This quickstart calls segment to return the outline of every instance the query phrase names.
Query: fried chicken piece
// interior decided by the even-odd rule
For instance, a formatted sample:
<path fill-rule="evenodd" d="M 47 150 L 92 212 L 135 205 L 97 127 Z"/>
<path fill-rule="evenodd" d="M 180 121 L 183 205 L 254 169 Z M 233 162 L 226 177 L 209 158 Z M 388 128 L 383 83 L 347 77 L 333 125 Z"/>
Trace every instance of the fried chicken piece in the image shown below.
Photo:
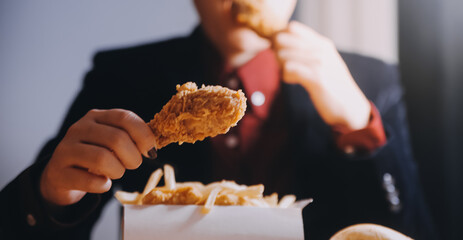
<path fill-rule="evenodd" d="M 213 137 L 219 134 L 223 134 L 229 131 L 230 127 L 236 126 L 237 122 L 243 117 L 246 109 L 246 98 L 241 90 L 236 91 L 220 86 L 203 86 L 200 90 L 195 83 L 189 82 L 181 86 L 177 84 L 177 92 L 162 109 L 148 124 L 154 133 L 156 140 L 155 146 L 157 150 L 171 143 L 176 142 L 180 144 L 184 142 L 191 143 L 202 140 L 207 137 Z"/>
<path fill-rule="evenodd" d="M 247 198 L 233 194 L 219 194 L 216 199 L 215 201 L 215 205 L 234 205 L 249 206 L 251 205 Z"/>
<path fill-rule="evenodd" d="M 181 187 L 176 189 L 171 190 L 166 188 L 157 188 L 153 189 L 150 193 L 143 197 L 142 202 L 144 204 L 158 204 L 181 205 L 198 204 L 202 201 L 203 197 L 202 193 L 196 188 L 189 186 L 185 187 Z"/>
<path fill-rule="evenodd" d="M 281 13 L 279 9 L 275 9 L 278 5 L 278 3 L 272 3 L 272 1 L 282 1 L 280 0 L 233 0 L 232 7 L 232 14 L 236 22 L 247 26 L 254 30 L 258 34 L 266 38 L 270 38 L 277 32 L 285 29 L 288 23 L 291 13 Z"/>

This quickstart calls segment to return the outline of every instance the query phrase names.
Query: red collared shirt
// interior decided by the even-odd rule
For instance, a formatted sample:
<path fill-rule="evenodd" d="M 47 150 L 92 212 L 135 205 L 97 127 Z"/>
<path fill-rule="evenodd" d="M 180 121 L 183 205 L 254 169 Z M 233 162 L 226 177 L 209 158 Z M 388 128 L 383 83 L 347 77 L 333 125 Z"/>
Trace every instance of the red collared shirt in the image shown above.
<path fill-rule="evenodd" d="M 286 129 L 280 128 L 288 122 L 284 115 L 284 107 L 281 100 L 280 87 L 281 82 L 278 62 L 272 50 L 268 49 L 261 52 L 251 60 L 237 69 L 232 69 L 225 66 L 215 57 L 214 61 L 206 58 L 211 75 L 209 76 L 211 84 L 216 84 L 228 87 L 232 89 L 243 89 L 248 100 L 248 108 L 245 115 L 236 127 L 232 128 L 229 133 L 210 139 L 215 151 L 216 164 L 214 171 L 218 180 L 225 178 L 249 184 L 264 182 L 269 173 L 271 164 L 264 162 L 282 154 L 287 136 Z M 385 144 L 386 138 L 380 115 L 373 103 L 371 103 L 371 112 L 369 124 L 364 129 L 353 131 L 337 126 L 332 127 L 337 147 L 349 154 L 355 151 L 364 152 L 372 152 Z M 257 165 L 264 168 L 251 174 L 245 172 Z M 218 68 L 211 71 L 210 67 Z"/>
<path fill-rule="evenodd" d="M 251 106 L 251 111 L 248 111 L 243 121 L 241 133 L 242 137 L 243 145 L 248 145 L 252 142 L 251 139 L 255 138 L 252 128 L 260 122 L 267 120 L 275 98 L 279 92 L 280 80 L 280 74 L 279 65 L 273 52 L 269 49 L 260 53 L 250 61 L 234 71 L 228 73 L 228 77 L 221 77 L 219 84 L 234 89 L 243 88 L 245 93 L 248 98 L 248 106 Z M 339 148 L 348 152 L 356 150 L 371 152 L 384 145 L 386 141 L 385 134 L 380 115 L 374 104 L 371 102 L 371 113 L 368 125 L 363 129 L 353 131 L 343 127 L 337 126 L 333 126 L 333 131 L 336 139 L 336 143 Z M 246 123 L 252 121 L 253 123 Z"/>

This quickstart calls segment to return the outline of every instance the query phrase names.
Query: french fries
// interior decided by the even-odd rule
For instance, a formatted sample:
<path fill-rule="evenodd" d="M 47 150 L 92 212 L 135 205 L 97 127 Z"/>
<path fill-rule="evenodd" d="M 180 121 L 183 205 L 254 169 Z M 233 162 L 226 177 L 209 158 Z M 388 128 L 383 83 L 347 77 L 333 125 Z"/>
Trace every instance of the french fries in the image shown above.
<path fill-rule="evenodd" d="M 187 205 L 189 204 L 204 205 L 202 212 L 206 214 L 210 212 L 214 205 L 239 205 L 246 206 L 287 208 L 295 202 L 296 198 L 293 194 L 285 196 L 279 201 L 276 192 L 269 196 L 263 196 L 264 188 L 262 184 L 250 186 L 236 184 L 234 181 L 227 181 L 215 182 L 205 185 L 199 182 L 191 182 L 177 183 L 175 179 L 175 174 L 172 166 L 166 164 L 163 169 L 158 169 L 152 173 L 142 193 L 136 192 L 131 193 L 122 191 L 117 191 L 115 197 L 123 204 L 147 205 L 162 204 Z M 162 176 L 164 176 L 165 186 L 159 187 L 157 186 Z"/>

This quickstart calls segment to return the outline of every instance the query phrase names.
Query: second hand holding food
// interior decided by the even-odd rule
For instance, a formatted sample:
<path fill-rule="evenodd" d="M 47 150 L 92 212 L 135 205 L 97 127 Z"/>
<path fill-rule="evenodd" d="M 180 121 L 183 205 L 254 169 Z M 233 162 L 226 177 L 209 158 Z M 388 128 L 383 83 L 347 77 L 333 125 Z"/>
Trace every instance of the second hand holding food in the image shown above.
<path fill-rule="evenodd" d="M 245 26 L 251 29 L 264 39 L 270 40 L 272 47 L 281 66 L 282 78 L 286 83 L 302 85 L 309 94 L 319 114 L 326 123 L 331 126 L 340 126 L 352 130 L 357 130 L 366 127 L 369 121 L 371 106 L 368 100 L 358 86 L 332 41 L 316 32 L 303 24 L 294 21 L 288 22 L 296 4 L 296 0 L 232 0 L 232 17 L 236 24 Z M 284 8 L 289 11 L 279 11 Z"/>
<path fill-rule="evenodd" d="M 293 84 L 299 84 L 303 86 L 309 94 L 317 110 L 322 118 L 328 125 L 333 126 L 339 125 L 347 128 L 351 130 L 356 130 L 361 129 L 367 126 L 371 110 L 370 103 L 356 83 L 332 41 L 320 35 L 308 27 L 298 22 L 291 22 L 286 29 L 278 33 L 272 38 L 274 51 L 281 65 L 283 81 Z"/>

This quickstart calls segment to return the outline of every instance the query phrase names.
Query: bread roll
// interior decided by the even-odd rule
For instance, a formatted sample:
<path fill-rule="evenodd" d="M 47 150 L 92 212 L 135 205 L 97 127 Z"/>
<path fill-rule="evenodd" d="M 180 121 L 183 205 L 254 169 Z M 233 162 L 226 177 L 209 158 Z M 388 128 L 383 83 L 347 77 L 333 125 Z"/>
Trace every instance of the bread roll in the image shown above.
<path fill-rule="evenodd" d="M 409 240 L 412 239 L 392 229 L 382 226 L 374 224 L 356 224 L 343 229 L 335 234 L 330 240 Z"/>

